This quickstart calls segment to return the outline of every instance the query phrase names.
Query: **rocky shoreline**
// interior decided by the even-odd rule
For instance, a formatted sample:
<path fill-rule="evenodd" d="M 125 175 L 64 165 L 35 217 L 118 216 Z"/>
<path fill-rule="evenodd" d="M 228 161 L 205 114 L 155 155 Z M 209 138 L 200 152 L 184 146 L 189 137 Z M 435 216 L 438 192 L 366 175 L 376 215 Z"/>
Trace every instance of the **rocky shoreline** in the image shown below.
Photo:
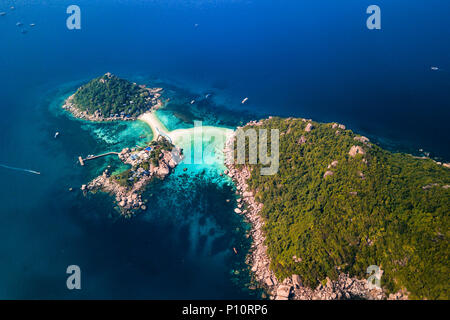
<path fill-rule="evenodd" d="M 274 273 L 270 268 L 270 259 L 267 253 L 267 247 L 265 243 L 266 238 L 263 230 L 264 220 L 260 214 L 264 204 L 256 202 L 254 195 L 254 191 L 249 189 L 247 182 L 251 175 L 251 169 L 247 166 L 237 169 L 234 164 L 234 145 L 235 135 L 232 135 L 227 141 L 224 148 L 225 160 L 225 165 L 227 169 L 224 173 L 228 175 L 234 182 L 236 186 L 237 192 L 240 196 L 237 200 L 237 207 L 234 211 L 238 214 L 243 214 L 251 224 L 250 234 L 253 240 L 250 252 L 246 259 L 246 263 L 250 265 L 255 279 L 266 290 L 269 295 L 270 299 L 279 300 L 323 300 L 346 299 L 367 299 L 371 300 L 394 299 L 407 299 L 407 295 L 402 293 L 390 294 L 388 298 L 384 291 L 376 288 L 372 289 L 370 285 L 366 279 L 358 279 L 343 273 L 340 274 L 337 280 L 333 281 L 327 278 L 326 286 L 321 284 L 315 289 L 303 286 L 302 280 L 299 275 L 294 275 L 281 281 L 276 277 Z M 252 121 L 247 125 L 261 125 L 262 121 Z"/>
<path fill-rule="evenodd" d="M 161 151 L 157 165 L 150 164 L 148 171 L 140 167 L 135 171 L 134 176 L 137 181 L 134 181 L 132 187 L 127 187 L 120 184 L 109 174 L 108 169 L 104 171 L 102 175 L 94 179 L 87 185 L 82 186 L 80 190 L 92 192 L 100 191 L 108 193 L 114 196 L 122 215 L 126 216 L 130 216 L 140 210 L 146 211 L 146 200 L 143 200 L 141 194 L 147 184 L 155 178 L 163 179 L 170 174 L 173 169 L 175 168 L 182 158 L 181 149 L 174 147 L 172 152 L 164 150 Z M 138 165 L 138 161 L 144 161 L 148 160 L 148 156 L 145 150 L 138 151 L 125 148 L 118 154 L 119 158 L 123 163 L 132 165 L 134 167 Z"/>

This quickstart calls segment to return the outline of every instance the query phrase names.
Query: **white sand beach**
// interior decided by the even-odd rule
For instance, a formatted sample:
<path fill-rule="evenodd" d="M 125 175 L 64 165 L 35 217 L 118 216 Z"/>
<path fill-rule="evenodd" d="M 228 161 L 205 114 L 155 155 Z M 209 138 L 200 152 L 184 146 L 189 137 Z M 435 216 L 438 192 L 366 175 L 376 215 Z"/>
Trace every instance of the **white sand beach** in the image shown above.
<path fill-rule="evenodd" d="M 215 163 L 219 162 L 223 163 L 223 149 L 228 138 L 233 134 L 234 130 L 228 128 L 212 126 L 198 126 L 193 128 L 183 129 L 178 129 L 171 131 L 167 129 L 154 112 L 148 112 L 141 115 L 138 119 L 147 123 L 153 131 L 153 139 L 157 139 L 158 136 L 161 135 L 169 137 L 174 145 L 181 148 L 186 152 L 187 158 L 190 158 L 190 150 L 193 149 L 196 156 L 192 155 L 196 160 L 198 155 L 200 157 L 205 161 L 209 163 Z"/>

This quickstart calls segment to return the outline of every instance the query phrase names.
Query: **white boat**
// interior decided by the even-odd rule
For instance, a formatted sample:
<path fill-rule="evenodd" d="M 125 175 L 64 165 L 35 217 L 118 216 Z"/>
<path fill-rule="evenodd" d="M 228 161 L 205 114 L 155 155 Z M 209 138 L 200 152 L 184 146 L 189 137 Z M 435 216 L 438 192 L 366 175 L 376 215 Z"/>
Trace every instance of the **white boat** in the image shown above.
<path fill-rule="evenodd" d="M 439 68 L 434 66 L 433 67 L 432 65 L 431 70 L 435 71 L 439 70 Z"/>
<path fill-rule="evenodd" d="M 31 22 L 30 27 L 33 27 L 37 25 L 33 23 L 32 23 Z"/>
<path fill-rule="evenodd" d="M 190 103 L 190 104 L 194 104 L 195 102 L 195 100 L 192 100 Z"/>
<path fill-rule="evenodd" d="M 58 132 L 56 132 L 54 136 L 54 138 L 57 138 L 58 137 L 60 133 Z"/>
<path fill-rule="evenodd" d="M 244 104 L 248 101 L 248 97 L 247 97 L 243 99 L 241 103 Z"/>
<path fill-rule="evenodd" d="M 16 26 L 21 26 L 24 24 L 20 22 L 18 22 L 17 21 Z"/>

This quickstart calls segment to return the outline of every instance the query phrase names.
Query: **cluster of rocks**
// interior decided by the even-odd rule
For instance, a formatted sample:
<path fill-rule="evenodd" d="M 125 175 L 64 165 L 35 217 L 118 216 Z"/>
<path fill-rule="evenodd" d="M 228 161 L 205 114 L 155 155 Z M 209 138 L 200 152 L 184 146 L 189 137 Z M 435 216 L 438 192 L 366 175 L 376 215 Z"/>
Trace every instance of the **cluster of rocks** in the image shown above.
<path fill-rule="evenodd" d="M 346 126 L 342 124 L 334 123 L 333 122 L 332 127 L 333 129 L 338 129 L 338 130 L 335 131 L 335 134 L 338 135 L 340 134 L 340 130 L 339 129 L 341 129 L 342 130 L 346 130 Z"/>
<path fill-rule="evenodd" d="M 338 128 L 342 130 L 346 130 L 346 126 L 342 124 L 334 123 L 332 125 L 333 130 L 334 129 Z"/>
<path fill-rule="evenodd" d="M 181 161 L 182 157 L 180 148 L 174 147 L 171 152 L 165 150 L 161 150 L 158 161 L 158 165 L 154 165 L 151 161 L 149 162 L 150 156 L 150 152 L 144 149 L 144 150 L 137 151 L 134 149 L 126 148 L 121 151 L 118 156 L 121 161 L 126 164 L 130 164 L 132 167 L 136 168 L 136 176 L 157 176 L 162 179 L 163 179 L 169 174 L 171 170 L 175 168 L 177 164 Z M 149 170 L 144 170 L 141 166 L 142 163 L 149 163 Z"/>
<path fill-rule="evenodd" d="M 96 110 L 93 114 L 90 114 L 86 111 L 84 111 L 76 107 L 72 100 L 75 94 L 67 98 L 62 108 L 68 111 L 75 117 L 80 119 L 99 122 L 106 121 L 119 121 L 117 120 L 124 121 L 135 120 L 135 117 L 128 117 L 123 114 L 117 114 L 110 116 L 103 116 L 100 110 Z"/>
<path fill-rule="evenodd" d="M 432 183 L 422 186 L 423 191 L 424 190 L 427 190 L 432 188 L 434 187 L 438 187 L 441 185 L 438 183 Z M 450 188 L 450 185 L 443 185 L 442 187 L 443 189 L 447 189 Z"/>
<path fill-rule="evenodd" d="M 248 167 L 238 170 L 231 164 L 226 165 L 230 169 L 225 171 L 225 174 L 232 178 L 236 185 L 237 190 L 241 197 L 241 201 L 238 201 L 238 207 L 243 202 L 245 202 L 246 209 L 241 211 L 241 208 L 236 208 L 235 212 L 239 214 L 244 214 L 247 219 L 251 224 L 251 229 L 249 233 L 253 240 L 250 252 L 246 259 L 247 264 L 252 265 L 251 269 L 257 281 L 266 287 L 272 289 L 278 287 L 278 281 L 273 271 L 269 269 L 270 261 L 267 252 L 267 247 L 265 244 L 265 236 L 263 231 L 264 221 L 260 214 L 263 205 L 256 202 L 252 191 L 250 191 L 246 182 L 250 175 L 250 171 Z"/>
<path fill-rule="evenodd" d="M 313 130 L 311 129 L 314 129 L 314 127 L 312 123 L 308 123 L 305 128 L 305 130 L 304 128 L 305 132 L 309 132 Z"/>
<path fill-rule="evenodd" d="M 329 164 L 327 168 L 330 169 L 335 168 L 337 166 L 338 162 L 339 161 L 335 160 L 330 163 L 332 164 Z M 330 176 L 334 175 L 334 172 L 330 170 L 328 170 L 324 173 L 323 178 L 327 178 L 325 177 Z"/>
<path fill-rule="evenodd" d="M 130 214 L 133 210 L 141 209 L 145 211 L 146 207 L 139 192 L 138 186 L 135 185 L 131 190 L 123 186 L 122 186 L 113 179 L 110 178 L 106 172 L 101 175 L 93 180 L 87 185 L 86 189 L 92 192 L 99 190 L 108 193 L 115 195 L 115 199 L 123 215 Z M 150 180 L 147 176 L 146 178 L 147 182 Z"/>
<path fill-rule="evenodd" d="M 450 163 L 445 163 L 438 161 L 433 160 L 436 164 L 440 165 L 446 168 L 450 168 Z M 430 159 L 427 157 L 423 157 L 423 159 Z"/>
<path fill-rule="evenodd" d="M 263 231 L 264 221 L 260 213 L 264 205 L 255 200 L 253 192 L 249 188 L 247 182 L 251 174 L 250 169 L 246 166 L 239 170 L 235 168 L 233 158 L 233 148 L 235 136 L 233 134 L 226 142 L 224 151 L 225 157 L 225 164 L 228 169 L 224 173 L 234 180 L 237 191 L 241 196 L 238 200 L 238 209 L 234 212 L 244 214 L 251 224 L 251 229 L 249 233 L 253 240 L 250 252 L 246 259 L 247 264 L 252 265 L 251 269 L 257 281 L 266 287 L 272 289 L 278 286 L 278 281 L 273 271 L 269 269 L 270 261 L 267 252 L 267 247 L 265 244 L 265 236 Z M 242 210 L 239 206 L 244 201 L 246 209 Z"/>
<path fill-rule="evenodd" d="M 276 298 L 279 300 L 286 300 L 290 299 L 295 300 L 341 300 L 354 299 L 377 300 L 387 299 L 385 293 L 380 289 L 372 285 L 366 280 L 360 280 L 356 278 L 349 277 L 347 274 L 341 273 L 337 280 L 333 281 L 328 278 L 327 277 L 325 285 L 320 284 L 314 289 L 304 286 L 303 285 L 301 279 L 298 275 L 293 275 L 289 278 L 286 278 L 277 289 L 276 294 Z"/>
<path fill-rule="evenodd" d="M 131 164 L 135 169 L 132 178 L 134 182 L 131 188 L 120 185 L 116 180 L 111 178 L 107 170 L 100 176 L 91 181 L 87 186 L 83 185 L 82 190 L 88 190 L 92 192 L 100 190 L 114 195 L 118 205 L 124 215 L 130 214 L 139 209 L 146 210 L 145 202 L 143 201 L 140 193 L 149 182 L 155 177 L 164 179 L 171 171 L 182 160 L 181 149 L 174 147 L 172 152 L 161 150 L 157 167 L 150 162 L 148 171 L 138 166 L 144 161 L 149 161 L 148 151 L 143 150 L 137 151 L 133 149 L 125 148 L 119 154 L 119 159 L 124 163 Z"/>
<path fill-rule="evenodd" d="M 408 300 L 408 293 L 402 290 L 396 293 L 391 293 L 388 298 L 390 300 Z"/>
<path fill-rule="evenodd" d="M 259 120 L 259 121 L 254 120 L 249 122 L 244 126 L 259 126 L 263 124 L 263 120 Z"/>
<path fill-rule="evenodd" d="M 368 138 L 364 136 L 358 136 L 354 137 L 354 140 L 361 142 L 365 144 L 368 144 L 370 142 L 369 138 Z"/>
<path fill-rule="evenodd" d="M 349 152 L 349 154 L 351 157 L 355 157 L 358 154 L 364 155 L 366 153 L 364 149 L 362 147 L 354 145 L 355 146 L 352 146 Z"/>

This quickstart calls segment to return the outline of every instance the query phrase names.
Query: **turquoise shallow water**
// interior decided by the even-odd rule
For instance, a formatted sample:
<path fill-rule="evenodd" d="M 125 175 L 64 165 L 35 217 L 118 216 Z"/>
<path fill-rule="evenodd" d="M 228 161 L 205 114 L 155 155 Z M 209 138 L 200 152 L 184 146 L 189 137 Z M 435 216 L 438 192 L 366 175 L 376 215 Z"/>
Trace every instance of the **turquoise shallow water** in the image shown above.
<path fill-rule="evenodd" d="M 77 155 L 98 154 L 144 143 L 152 138 L 151 129 L 143 122 L 94 123 L 75 119 L 60 108 L 64 99 L 78 86 L 74 83 L 59 86 L 46 93 L 40 92 L 35 101 L 40 101 L 31 115 L 34 125 L 18 132 L 27 147 L 26 154 L 35 153 L 32 166 L 13 157 L 6 163 L 38 169 L 42 175 L 36 176 L 0 168 L 2 176 L 11 184 L 10 200 L 2 199 L 6 214 L 1 215 L 3 222 L 0 227 L 5 240 L 2 248 L 2 270 L 8 277 L 0 277 L 0 298 L 176 298 L 242 298 L 259 297 L 260 293 L 246 288 L 251 281 L 244 260 L 249 247 L 246 231 L 249 227 L 233 210 L 234 196 L 233 183 L 226 177 L 220 177 L 223 165 L 181 164 L 166 180 L 150 183 L 143 197 L 148 200 L 148 211 L 126 220 L 120 216 L 111 197 L 103 193 L 83 195 L 79 187 L 98 175 L 108 166 L 118 171 L 125 168 L 115 157 L 107 157 L 87 162 L 84 167 L 78 166 Z M 83 275 L 83 289 L 77 293 L 65 289 L 65 268 L 71 264 L 80 265 Z M 28 194 L 25 202 L 13 191 L 23 187 Z M 6 233 L 3 229 L 10 225 L 17 233 Z M 188 127 L 174 123 L 173 128 Z M 237 247 L 239 255 L 234 254 L 232 247 Z M 57 139 L 53 138 L 56 131 L 61 132 Z M 5 250 L 15 253 L 6 255 Z"/>

